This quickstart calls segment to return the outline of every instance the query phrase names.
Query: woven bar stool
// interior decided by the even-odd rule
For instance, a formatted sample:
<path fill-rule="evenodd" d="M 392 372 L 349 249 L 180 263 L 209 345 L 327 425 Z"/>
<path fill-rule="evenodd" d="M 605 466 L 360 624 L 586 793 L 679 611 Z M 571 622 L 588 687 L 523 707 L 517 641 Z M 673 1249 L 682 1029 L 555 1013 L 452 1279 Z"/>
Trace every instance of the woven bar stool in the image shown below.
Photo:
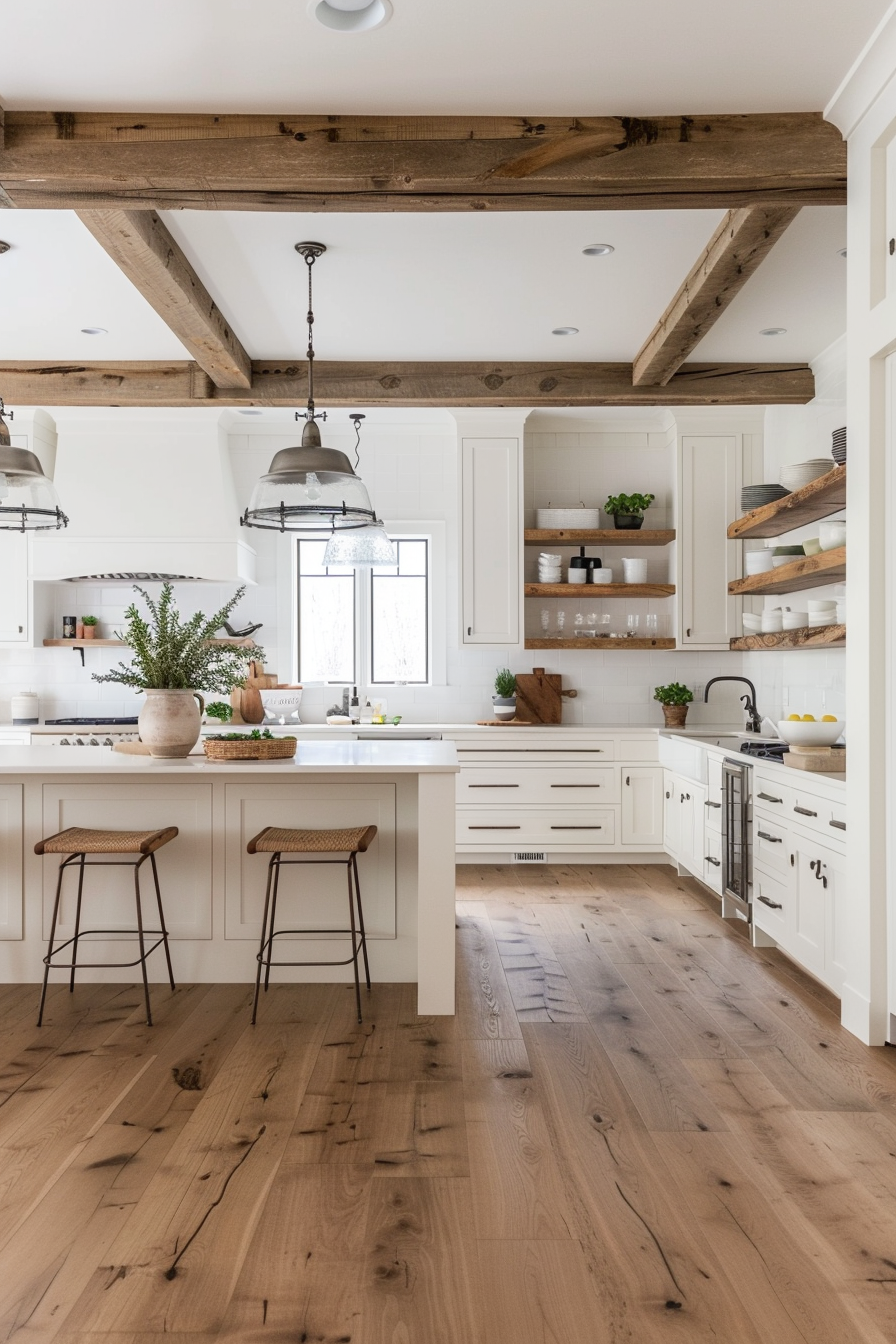
<path fill-rule="evenodd" d="M 264 968 L 264 990 L 268 990 L 271 966 L 337 966 L 353 963 L 358 1019 L 362 1021 L 358 960 L 359 954 L 363 954 L 367 990 L 371 985 L 356 855 L 366 851 L 377 835 L 377 826 L 336 829 L 295 829 L 267 827 L 247 844 L 247 853 L 270 853 L 261 936 L 251 1024 L 256 1023 L 262 968 Z M 324 929 L 276 929 L 276 908 L 281 866 L 285 865 L 336 864 L 345 863 L 347 873 L 350 928 Z M 350 935 L 353 951 L 349 957 L 336 961 L 272 961 L 274 939 L 279 935 L 319 933 Z M 283 854 L 324 855 L 329 857 L 285 859 Z M 357 929 L 355 917 L 355 901 L 357 905 Z"/>
<path fill-rule="evenodd" d="M 100 830 L 72 827 L 42 840 L 35 845 L 36 855 L 58 854 L 66 856 L 60 864 L 52 919 L 48 953 L 43 959 L 45 966 L 37 1026 L 42 1024 L 50 967 L 70 970 L 70 993 L 74 990 L 76 968 L 141 966 L 145 999 L 147 1024 L 151 1026 L 152 1022 L 146 964 L 148 956 L 160 945 L 164 947 L 171 990 L 175 987 L 154 852 L 178 836 L 178 828 L 173 826 L 153 831 L 130 831 Z M 86 866 L 133 866 L 137 923 L 136 932 L 141 954 L 132 962 L 94 963 L 78 961 L 79 940 L 92 935 L 115 934 L 129 931 L 117 929 L 81 929 L 81 913 L 85 870 Z M 78 869 L 78 885 L 74 936 L 57 946 L 55 940 L 64 874 L 71 866 Z M 148 858 L 151 865 L 159 916 L 160 929 L 144 930 L 139 871 Z M 89 863 L 85 856 L 89 854 L 105 855 L 116 854 L 138 855 L 134 858 Z M 54 961 L 55 956 L 72 946 L 71 962 Z M 146 947 L 146 936 L 157 938 L 151 947 Z"/>

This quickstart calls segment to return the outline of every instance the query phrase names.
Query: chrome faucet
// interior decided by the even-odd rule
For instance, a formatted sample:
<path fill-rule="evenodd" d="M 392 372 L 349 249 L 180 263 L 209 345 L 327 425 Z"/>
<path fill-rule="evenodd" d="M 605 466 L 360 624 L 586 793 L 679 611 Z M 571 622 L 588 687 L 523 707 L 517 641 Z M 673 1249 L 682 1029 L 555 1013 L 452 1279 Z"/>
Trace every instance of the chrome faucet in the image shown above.
<path fill-rule="evenodd" d="M 761 730 L 761 719 L 756 704 L 756 692 L 753 683 L 747 678 L 735 676 L 717 676 L 710 679 L 705 685 L 704 703 L 708 702 L 710 687 L 718 682 L 730 681 L 741 682 L 749 688 L 749 694 L 740 697 L 749 721 L 745 731 L 759 734 Z"/>

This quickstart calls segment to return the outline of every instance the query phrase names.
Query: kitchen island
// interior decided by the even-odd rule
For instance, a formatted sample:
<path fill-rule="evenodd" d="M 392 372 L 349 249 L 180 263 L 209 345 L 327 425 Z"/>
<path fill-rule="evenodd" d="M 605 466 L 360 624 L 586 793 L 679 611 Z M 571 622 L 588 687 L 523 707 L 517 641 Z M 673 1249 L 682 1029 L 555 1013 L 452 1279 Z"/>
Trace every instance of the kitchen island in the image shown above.
<path fill-rule="evenodd" d="M 68 748 L 0 747 L 0 982 L 38 982 L 42 976 L 58 862 L 34 855 L 36 840 L 71 826 L 136 830 L 177 825 L 181 834 L 157 856 L 176 979 L 186 982 L 248 982 L 254 979 L 267 867 L 264 857 L 246 854 L 246 842 L 266 825 L 315 828 L 377 825 L 377 840 L 359 862 L 373 980 L 417 983 L 420 1014 L 454 1014 L 455 746 L 446 742 L 328 742 L 300 742 L 295 760 L 211 763 L 202 754 L 175 761 L 128 755 L 100 747 L 86 755 Z M 283 922 L 327 930 L 347 912 L 343 869 L 314 867 L 307 876 L 291 872 L 280 887 Z M 133 909 L 128 874 L 118 867 L 107 873 L 92 869 L 88 882 L 84 921 L 108 929 L 133 925 Z M 289 968 L 276 972 L 277 980 L 351 980 L 351 968 Z M 347 955 L 344 942 L 318 936 L 307 955 L 328 959 Z M 91 946 L 96 960 L 126 960 L 132 953 L 114 938 Z M 59 937 L 73 935 L 75 878 L 62 901 Z M 130 980 L 132 970 L 84 970 L 78 979 Z M 151 978 L 164 975 L 157 957 L 148 962 Z"/>

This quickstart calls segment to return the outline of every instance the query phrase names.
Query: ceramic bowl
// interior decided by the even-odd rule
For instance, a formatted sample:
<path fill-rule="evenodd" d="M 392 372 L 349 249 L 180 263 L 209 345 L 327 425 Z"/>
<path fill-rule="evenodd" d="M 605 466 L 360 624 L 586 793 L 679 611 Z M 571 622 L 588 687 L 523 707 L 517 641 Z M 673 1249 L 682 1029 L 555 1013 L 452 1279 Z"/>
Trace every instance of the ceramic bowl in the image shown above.
<path fill-rule="evenodd" d="M 822 549 L 819 538 L 806 539 L 803 543 L 803 550 L 806 556 L 810 556 L 815 555 L 820 553 Z"/>
<path fill-rule="evenodd" d="M 766 549 L 745 552 L 744 561 L 745 573 L 749 576 L 769 571 L 773 566 L 773 557 L 771 551 Z"/>
<path fill-rule="evenodd" d="M 761 620 L 761 633 L 779 633 L 783 631 L 783 618 L 780 611 L 771 611 L 762 613 Z"/>
<path fill-rule="evenodd" d="M 807 612 L 795 612 L 791 611 L 783 614 L 782 620 L 784 629 L 788 630 L 804 628 L 810 624 L 810 618 Z"/>
<path fill-rule="evenodd" d="M 807 601 L 807 609 L 811 615 L 830 611 L 836 609 L 836 600 L 832 599 L 811 599 Z"/>
<path fill-rule="evenodd" d="M 592 583 L 602 585 L 608 585 L 613 583 L 613 577 L 614 571 L 610 568 L 601 568 L 592 570 Z"/>
<path fill-rule="evenodd" d="M 845 721 L 839 720 L 833 723 L 820 721 L 809 722 L 784 720 L 777 723 L 777 729 L 781 738 L 790 745 L 805 746 L 831 746 L 836 743 L 845 730 Z"/>
<path fill-rule="evenodd" d="M 299 722 L 299 707 L 302 697 L 302 688 L 260 690 L 259 694 L 265 711 L 265 722 L 272 723 Z"/>
<path fill-rule="evenodd" d="M 744 613 L 742 619 L 743 629 L 746 634 L 755 634 L 760 632 L 762 627 L 762 618 L 760 614 Z"/>
<path fill-rule="evenodd" d="M 823 551 L 832 550 L 846 545 L 846 520 L 828 520 L 819 523 L 819 542 Z"/>

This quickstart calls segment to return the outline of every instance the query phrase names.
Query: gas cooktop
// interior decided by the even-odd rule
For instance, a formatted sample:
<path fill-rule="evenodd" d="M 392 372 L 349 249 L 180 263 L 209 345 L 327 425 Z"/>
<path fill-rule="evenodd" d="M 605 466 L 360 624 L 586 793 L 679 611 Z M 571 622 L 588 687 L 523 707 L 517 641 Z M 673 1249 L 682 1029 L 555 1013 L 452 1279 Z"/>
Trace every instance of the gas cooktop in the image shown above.
<path fill-rule="evenodd" d="M 749 756 L 761 759 L 782 761 L 784 755 L 790 751 L 788 744 L 769 741 L 752 742 L 746 741 L 741 744 L 740 752 Z"/>
<path fill-rule="evenodd" d="M 52 719 L 45 720 L 45 726 L 82 726 L 86 727 L 95 726 L 136 726 L 138 722 L 138 717 L 76 717 Z"/>

